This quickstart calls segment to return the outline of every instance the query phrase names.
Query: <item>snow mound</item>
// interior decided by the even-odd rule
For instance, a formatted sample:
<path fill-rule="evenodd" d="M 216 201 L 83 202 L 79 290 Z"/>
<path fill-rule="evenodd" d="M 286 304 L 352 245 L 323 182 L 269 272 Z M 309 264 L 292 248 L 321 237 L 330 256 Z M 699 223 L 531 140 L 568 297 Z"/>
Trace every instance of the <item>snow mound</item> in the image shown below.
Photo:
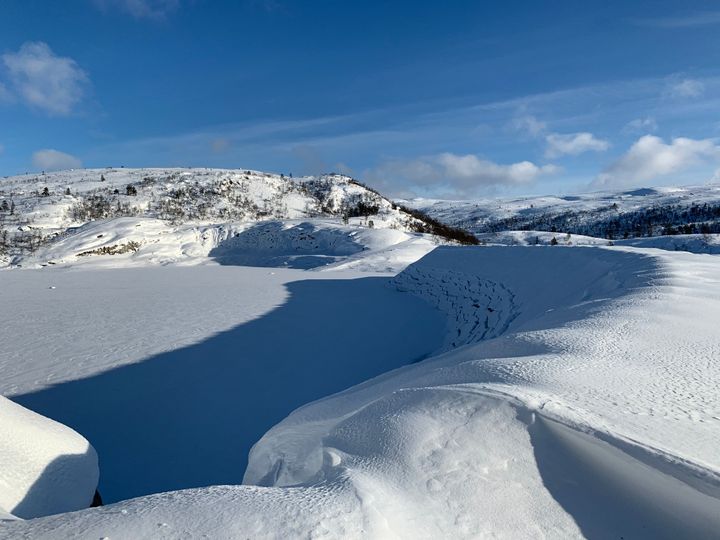
<path fill-rule="evenodd" d="M 98 465 L 96 453 L 87 440 L 71 429 L 22 407 L 0 396 L 0 497 L 0 514 L 5 513 L 8 519 L 10 514 L 20 518 L 32 518 L 82 509 L 90 506 L 98 481 Z"/>

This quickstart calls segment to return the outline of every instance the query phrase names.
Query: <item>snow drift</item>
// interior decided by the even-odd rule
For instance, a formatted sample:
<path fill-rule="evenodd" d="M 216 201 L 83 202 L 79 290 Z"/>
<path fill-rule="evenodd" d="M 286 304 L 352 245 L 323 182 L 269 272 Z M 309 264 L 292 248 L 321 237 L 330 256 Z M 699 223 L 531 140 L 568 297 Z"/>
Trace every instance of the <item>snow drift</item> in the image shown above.
<path fill-rule="evenodd" d="M 30 518 L 82 509 L 90 506 L 98 481 L 98 463 L 95 451 L 83 437 L 68 427 L 26 409 L 0 396 L 0 498 L 0 518 L 10 519 L 14 516 L 21 518 Z"/>

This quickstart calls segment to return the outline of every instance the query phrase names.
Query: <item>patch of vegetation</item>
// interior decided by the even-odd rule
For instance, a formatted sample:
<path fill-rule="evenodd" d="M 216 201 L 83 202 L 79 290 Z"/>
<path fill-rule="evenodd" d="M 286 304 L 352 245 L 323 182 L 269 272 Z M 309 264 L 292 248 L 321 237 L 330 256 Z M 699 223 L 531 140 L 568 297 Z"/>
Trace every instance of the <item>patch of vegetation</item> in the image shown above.
<path fill-rule="evenodd" d="M 105 246 L 91 250 L 85 251 L 76 255 L 79 257 L 94 255 L 117 255 L 132 252 L 137 252 L 140 247 L 140 243 L 135 241 L 130 241 L 125 244 L 117 244 L 109 246 Z"/>
<path fill-rule="evenodd" d="M 479 240 L 474 235 L 463 229 L 447 225 L 431 217 L 419 210 L 409 208 L 395 203 L 395 207 L 416 219 L 408 225 L 416 232 L 432 234 L 464 245 L 479 245 Z"/>

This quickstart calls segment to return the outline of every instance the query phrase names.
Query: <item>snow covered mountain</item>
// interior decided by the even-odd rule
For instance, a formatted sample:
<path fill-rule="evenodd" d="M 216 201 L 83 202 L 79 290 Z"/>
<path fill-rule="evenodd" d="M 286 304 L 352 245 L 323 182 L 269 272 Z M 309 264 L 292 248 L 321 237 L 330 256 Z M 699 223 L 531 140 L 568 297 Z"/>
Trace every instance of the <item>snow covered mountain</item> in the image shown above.
<path fill-rule="evenodd" d="M 405 202 L 408 206 L 419 209 L 440 220 L 480 235 L 512 230 L 557 232 L 603 238 L 611 240 L 662 235 L 720 233 L 720 185 L 711 184 L 702 186 L 645 188 L 627 191 L 603 192 L 560 197 L 551 196 L 508 199 L 489 199 L 473 201 L 449 201 L 418 199 Z"/>
<path fill-rule="evenodd" d="M 158 262 L 172 262 L 207 254 L 221 243 L 246 230 L 254 223 L 275 220 L 303 220 L 332 217 L 336 222 L 355 227 L 385 229 L 415 233 L 428 233 L 466 242 L 475 242 L 474 238 L 417 213 L 400 207 L 371 189 L 346 176 L 332 174 L 319 177 L 294 178 L 253 171 L 210 169 L 108 169 L 69 170 L 68 171 L 11 177 L 0 180 L 0 260 L 10 265 L 53 264 L 55 258 L 70 260 L 95 255 L 152 254 Z"/>

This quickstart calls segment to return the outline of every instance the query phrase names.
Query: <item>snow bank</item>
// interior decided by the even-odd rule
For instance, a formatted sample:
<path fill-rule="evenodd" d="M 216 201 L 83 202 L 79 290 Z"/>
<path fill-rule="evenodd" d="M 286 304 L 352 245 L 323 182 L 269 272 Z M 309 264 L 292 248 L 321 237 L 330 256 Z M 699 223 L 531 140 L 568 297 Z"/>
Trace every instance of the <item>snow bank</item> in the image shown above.
<path fill-rule="evenodd" d="M 71 429 L 22 407 L 0 396 L 0 513 L 11 514 L 20 518 L 30 518 L 82 509 L 90 506 L 98 481 L 98 465 L 96 453 L 87 440 Z"/>
<path fill-rule="evenodd" d="M 366 272 L 398 272 L 436 247 L 438 243 L 427 236 L 389 228 L 373 228 L 341 224 L 339 220 L 325 219 L 299 220 L 275 220 L 260 222 L 232 222 L 208 225 L 173 225 L 155 218 L 124 217 L 97 221 L 69 230 L 18 263 L 22 268 L 37 268 L 51 266 L 101 268 L 142 267 L 152 265 L 193 265 L 213 263 L 247 266 L 335 270 L 358 270 Z"/>

